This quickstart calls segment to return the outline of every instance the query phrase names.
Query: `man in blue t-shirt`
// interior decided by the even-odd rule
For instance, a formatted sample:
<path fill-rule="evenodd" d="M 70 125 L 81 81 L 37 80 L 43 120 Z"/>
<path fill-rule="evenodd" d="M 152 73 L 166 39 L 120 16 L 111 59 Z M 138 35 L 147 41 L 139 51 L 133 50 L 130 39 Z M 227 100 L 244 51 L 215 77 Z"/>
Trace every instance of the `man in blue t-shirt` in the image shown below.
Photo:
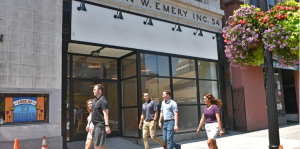
<path fill-rule="evenodd" d="M 161 108 L 161 112 L 159 122 L 159 127 L 162 128 L 162 123 L 161 125 L 162 119 L 162 118 L 164 119 L 163 132 L 163 141 L 167 143 L 167 148 L 170 149 L 176 148 L 177 149 L 181 149 L 181 145 L 180 144 L 176 144 L 173 139 L 174 133 L 178 131 L 178 110 L 177 103 L 173 100 L 171 98 L 171 91 L 169 90 L 165 90 L 164 92 L 163 90 L 163 95 L 164 101 L 162 101 Z"/>

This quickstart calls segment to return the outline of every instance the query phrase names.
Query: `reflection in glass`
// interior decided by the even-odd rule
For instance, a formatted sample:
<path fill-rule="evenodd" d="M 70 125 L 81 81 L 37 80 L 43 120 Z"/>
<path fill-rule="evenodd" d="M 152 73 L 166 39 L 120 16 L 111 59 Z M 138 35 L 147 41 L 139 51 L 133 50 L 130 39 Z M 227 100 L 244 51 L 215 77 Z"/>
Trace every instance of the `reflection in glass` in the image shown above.
<path fill-rule="evenodd" d="M 137 85 L 136 78 L 132 78 L 134 79 L 131 79 L 123 81 L 122 86 L 123 84 L 123 99 L 122 103 L 123 107 L 130 106 L 137 106 Z"/>
<path fill-rule="evenodd" d="M 139 56 L 141 56 L 141 74 L 143 75 L 160 76 L 170 76 L 169 69 L 169 60 L 167 56 L 161 56 L 149 54 L 145 54 L 143 53 Z"/>
<path fill-rule="evenodd" d="M 212 93 L 215 98 L 218 99 L 218 85 L 217 81 L 204 81 L 200 80 L 199 82 L 200 96 L 200 103 L 203 104 L 204 104 L 203 98 L 204 94 L 208 93 Z"/>
<path fill-rule="evenodd" d="M 66 116 L 66 130 L 67 128 L 66 135 L 66 140 L 69 141 L 70 141 L 70 93 L 69 95 L 70 91 L 70 82 L 69 84 L 70 80 L 68 78 L 67 81 L 67 93 L 66 108 L 66 114 L 65 112 Z M 69 65 L 68 66 L 69 68 Z"/>
<path fill-rule="evenodd" d="M 178 118 L 178 124 L 179 132 L 193 131 L 197 130 L 198 124 L 199 124 L 198 117 L 198 110 L 197 106 L 178 106 L 179 117 Z"/>
<path fill-rule="evenodd" d="M 174 99 L 177 103 L 178 104 L 197 104 L 197 93 L 196 80 L 178 79 L 173 79 L 173 93 Z"/>
<path fill-rule="evenodd" d="M 67 76 L 69 79 L 70 75 L 70 55 L 68 55 L 67 69 Z"/>
<path fill-rule="evenodd" d="M 87 124 L 87 118 L 89 114 L 87 110 L 87 106 L 86 104 L 87 100 L 92 99 L 94 99 L 94 96 L 92 91 L 95 83 L 93 82 L 83 82 L 75 81 L 74 84 L 74 113 L 74 120 L 71 122 L 74 122 L 74 130 L 73 134 L 75 135 L 79 133 L 87 133 L 85 129 Z"/>
<path fill-rule="evenodd" d="M 217 69 L 216 64 L 215 62 L 199 61 L 198 62 L 198 77 L 201 79 L 217 79 Z"/>
<path fill-rule="evenodd" d="M 191 59 L 177 58 L 173 57 L 172 60 L 172 75 L 175 77 L 193 78 L 197 77 L 196 76 L 195 71 L 195 61 Z"/>
<path fill-rule="evenodd" d="M 122 78 L 129 78 L 127 77 L 135 76 L 136 74 L 136 54 L 129 56 L 123 59 L 122 60 Z"/>
<path fill-rule="evenodd" d="M 136 108 L 123 108 L 123 132 L 124 136 L 129 136 L 138 137 L 138 109 Z"/>
<path fill-rule="evenodd" d="M 142 87 L 142 92 L 148 92 L 150 96 L 149 95 L 150 99 L 158 101 L 160 104 L 162 100 L 163 102 L 162 94 L 163 90 L 171 89 L 170 88 L 170 79 L 168 78 L 162 78 L 146 77 L 142 77 L 141 81 Z M 143 100 L 142 97 L 141 100 Z"/>
<path fill-rule="evenodd" d="M 102 83 L 103 87 L 104 85 L 103 95 L 107 98 L 108 102 L 109 114 L 109 121 L 110 129 L 113 131 L 119 130 L 118 123 L 118 100 L 117 83 Z"/>
<path fill-rule="evenodd" d="M 94 99 L 94 96 L 92 91 L 94 86 L 97 83 L 93 82 L 85 82 L 75 81 L 74 84 L 74 134 L 81 133 L 87 133 L 85 129 L 87 124 L 87 118 L 89 114 L 87 110 L 86 102 L 90 99 Z M 108 101 L 109 115 L 109 120 L 110 120 L 109 124 L 112 131 L 119 130 L 118 127 L 118 112 L 117 95 L 118 97 L 117 90 L 117 83 L 99 83 L 102 84 L 104 88 L 103 91 L 103 96 L 105 96 Z"/>
<path fill-rule="evenodd" d="M 117 60 L 113 59 L 104 58 L 92 57 L 82 56 L 78 56 L 74 55 L 73 58 L 73 77 L 78 78 L 87 78 L 106 79 L 110 79 L 117 80 Z"/>

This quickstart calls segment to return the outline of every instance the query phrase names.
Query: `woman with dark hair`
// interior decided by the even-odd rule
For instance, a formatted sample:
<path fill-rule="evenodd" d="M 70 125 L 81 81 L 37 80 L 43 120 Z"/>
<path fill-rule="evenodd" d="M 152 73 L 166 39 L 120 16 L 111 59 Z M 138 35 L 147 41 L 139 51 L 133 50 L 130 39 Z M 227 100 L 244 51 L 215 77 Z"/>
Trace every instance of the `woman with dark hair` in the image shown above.
<path fill-rule="evenodd" d="M 223 104 L 222 103 L 220 100 L 216 99 L 215 98 L 211 93 L 206 93 L 203 98 L 204 101 L 206 105 L 204 108 L 202 118 L 201 118 L 199 126 L 196 132 L 198 134 L 200 134 L 200 130 L 205 120 L 205 127 L 208 139 L 207 143 L 209 148 L 210 149 L 218 149 L 216 142 L 216 138 L 218 134 L 219 133 L 221 137 L 224 133 L 222 130 L 221 122 L 220 119 L 219 110 Z"/>
<path fill-rule="evenodd" d="M 88 124 L 87 122 L 86 131 L 88 132 L 86 141 L 85 145 L 85 149 L 90 149 L 92 145 L 93 141 L 92 134 L 92 132 L 94 128 L 93 123 L 91 122 L 92 102 L 93 99 L 88 99 L 86 105 L 87 103 L 87 111 L 89 112 L 89 116 L 87 118 Z"/>

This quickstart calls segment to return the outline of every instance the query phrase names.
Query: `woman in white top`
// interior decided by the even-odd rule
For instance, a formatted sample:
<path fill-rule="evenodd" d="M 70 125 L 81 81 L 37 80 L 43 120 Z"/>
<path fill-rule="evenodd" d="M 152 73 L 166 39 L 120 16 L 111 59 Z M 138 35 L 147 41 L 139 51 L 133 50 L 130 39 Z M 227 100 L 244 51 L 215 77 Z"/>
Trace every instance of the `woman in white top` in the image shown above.
<path fill-rule="evenodd" d="M 93 122 L 92 124 L 91 120 L 91 116 L 92 112 L 91 114 L 92 108 L 92 100 L 94 99 L 91 99 L 87 100 L 87 111 L 90 113 L 88 117 L 87 118 L 88 124 L 87 122 L 86 131 L 88 132 L 86 141 L 85 145 L 85 149 L 90 149 L 92 145 L 93 141 L 92 134 L 92 132 L 94 128 Z"/>

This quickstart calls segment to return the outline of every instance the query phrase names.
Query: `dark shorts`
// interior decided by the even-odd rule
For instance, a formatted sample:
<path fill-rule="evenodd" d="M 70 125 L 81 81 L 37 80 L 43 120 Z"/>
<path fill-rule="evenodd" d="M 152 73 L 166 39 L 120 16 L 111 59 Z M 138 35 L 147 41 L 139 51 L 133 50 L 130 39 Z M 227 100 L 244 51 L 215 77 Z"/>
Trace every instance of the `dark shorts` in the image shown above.
<path fill-rule="evenodd" d="M 103 146 L 105 142 L 106 138 L 106 132 L 105 127 L 94 127 L 94 130 L 92 134 L 93 138 L 93 142 L 94 146 Z"/>

